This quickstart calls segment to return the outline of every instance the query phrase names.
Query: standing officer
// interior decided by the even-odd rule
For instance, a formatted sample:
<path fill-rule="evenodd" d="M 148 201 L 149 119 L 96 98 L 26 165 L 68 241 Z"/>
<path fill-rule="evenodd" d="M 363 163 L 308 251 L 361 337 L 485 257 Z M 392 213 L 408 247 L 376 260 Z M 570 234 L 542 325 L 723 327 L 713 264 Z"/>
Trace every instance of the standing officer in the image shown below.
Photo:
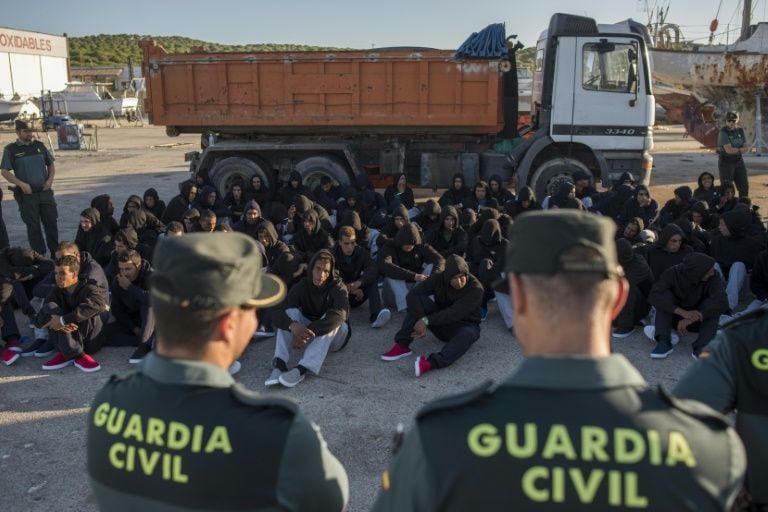
<path fill-rule="evenodd" d="M 748 172 L 742 155 L 750 150 L 744 130 L 738 126 L 739 116 L 738 112 L 730 111 L 726 114 L 726 125 L 721 128 L 718 137 L 718 166 L 720 183 L 732 182 L 738 190 L 739 197 L 749 197 L 749 191 Z"/>
<path fill-rule="evenodd" d="M 768 432 L 768 311 L 760 309 L 730 322 L 701 353 L 699 362 L 692 366 L 680 381 L 673 392 L 678 397 L 698 400 L 723 413 L 736 411 L 736 428 L 746 448 L 748 465 L 744 497 L 751 502 L 752 508 L 743 509 L 759 512 L 768 512 L 768 440 L 765 436 Z"/>
<path fill-rule="evenodd" d="M 17 120 L 15 124 L 17 141 L 5 146 L 0 168 L 3 177 L 15 186 L 14 196 L 19 206 L 20 215 L 27 228 L 28 241 L 32 249 L 41 254 L 46 254 L 46 241 L 49 253 L 53 256 L 58 245 L 57 208 L 52 188 L 55 172 L 54 159 L 43 143 L 34 138 L 33 131 L 26 122 Z M 45 234 L 45 242 L 40 225 L 41 221 Z"/>
<path fill-rule="evenodd" d="M 285 295 L 285 285 L 274 276 L 261 272 L 261 260 L 255 240 L 241 233 L 208 233 L 163 238 L 154 254 L 155 273 L 151 285 L 151 302 L 156 318 L 156 349 L 146 356 L 138 372 L 122 377 L 114 376 L 96 396 L 90 412 L 87 448 L 88 470 L 100 509 L 114 511 L 145 510 L 329 510 L 344 510 L 348 500 L 348 479 L 343 467 L 330 452 L 317 428 L 288 400 L 261 396 L 235 383 L 226 369 L 243 353 L 257 327 L 256 309 L 277 305 Z"/>
<path fill-rule="evenodd" d="M 652 391 L 639 373 L 622 355 L 610 354 L 611 324 L 625 303 L 629 287 L 617 262 L 613 222 L 592 214 L 568 210 L 552 210 L 521 215 L 510 230 L 510 244 L 505 263 L 513 303 L 516 335 L 526 357 L 512 378 L 493 388 L 488 384 L 465 394 L 436 401 L 422 409 L 390 471 L 382 476 L 383 489 L 373 510 L 421 511 L 440 510 L 609 510 L 639 508 L 656 511 L 689 510 L 724 510 L 732 503 L 743 478 L 746 457 L 737 436 L 721 415 L 698 403 L 674 399 L 661 390 Z"/>

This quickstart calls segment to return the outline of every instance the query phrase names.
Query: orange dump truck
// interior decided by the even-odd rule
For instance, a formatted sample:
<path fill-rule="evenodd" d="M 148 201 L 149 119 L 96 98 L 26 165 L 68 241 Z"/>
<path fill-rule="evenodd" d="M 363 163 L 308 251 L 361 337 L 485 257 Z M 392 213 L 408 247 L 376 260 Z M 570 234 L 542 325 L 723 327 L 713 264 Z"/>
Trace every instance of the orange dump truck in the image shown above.
<path fill-rule="evenodd" d="M 269 187 L 277 187 L 294 169 L 312 186 L 324 175 L 345 186 L 360 174 L 385 176 L 404 171 L 411 181 L 434 187 L 446 186 L 454 172 L 464 172 L 468 185 L 497 173 L 509 177 L 519 166 L 527 153 L 509 154 L 518 133 L 516 48 L 509 44 L 507 55 L 495 58 L 459 58 L 454 51 L 414 48 L 379 49 L 367 51 L 310 52 L 204 53 L 170 54 L 152 41 L 141 41 L 147 92 L 144 106 L 152 124 L 166 126 L 167 134 L 202 133 L 202 150 L 188 155 L 193 173 L 200 174 L 224 193 L 236 179 L 247 181 L 257 173 Z M 547 155 L 534 164 L 577 153 L 552 140 Z M 599 157 L 578 155 L 579 168 L 589 169 L 598 179 L 601 174 Z M 528 164 L 522 185 L 531 183 L 537 169 Z M 554 176 L 533 185 L 542 193 Z M 597 24 L 593 23 L 584 30 L 598 36 Z M 572 109 L 574 96 L 561 93 Z M 577 17 L 559 15 L 562 24 Z"/>

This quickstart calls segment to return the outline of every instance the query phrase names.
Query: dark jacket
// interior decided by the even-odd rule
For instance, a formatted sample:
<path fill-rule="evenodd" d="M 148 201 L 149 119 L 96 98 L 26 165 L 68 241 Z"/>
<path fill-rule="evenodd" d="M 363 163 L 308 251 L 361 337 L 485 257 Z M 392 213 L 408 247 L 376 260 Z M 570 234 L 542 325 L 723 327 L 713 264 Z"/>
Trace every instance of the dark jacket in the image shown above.
<path fill-rule="evenodd" d="M 624 274 L 631 287 L 638 289 L 644 297 L 647 297 L 654 282 L 654 277 L 652 272 L 645 259 L 634 251 L 629 241 L 625 239 L 620 239 L 616 241 L 618 259 L 624 271 Z"/>
<path fill-rule="evenodd" d="M 304 316 L 311 321 L 307 327 L 318 336 L 325 335 L 340 326 L 348 318 L 349 304 L 347 291 L 341 279 L 335 270 L 335 258 L 329 250 L 320 250 L 311 260 L 308 267 L 307 276 L 291 287 L 280 308 L 275 310 L 274 322 L 276 327 L 287 331 L 293 321 L 285 313 L 286 309 L 298 308 Z M 331 260 L 332 273 L 321 287 L 314 286 L 312 275 L 312 269 L 319 255 L 327 255 Z"/>
<path fill-rule="evenodd" d="M 379 250 L 377 257 L 378 264 L 381 274 L 392 279 L 414 282 L 414 276 L 423 272 L 423 264 L 433 264 L 432 272 L 439 272 L 443 270 L 445 262 L 444 258 L 428 244 L 422 243 L 421 236 L 417 227 L 412 224 L 406 224 L 398 232 L 394 239 L 386 241 Z M 414 245 L 414 249 L 408 253 L 402 250 L 403 245 Z"/>
<path fill-rule="evenodd" d="M 402 217 L 406 220 L 406 224 L 408 224 L 408 213 L 404 205 L 401 204 L 394 207 L 391 214 L 387 216 L 385 223 L 381 228 L 376 242 L 378 246 L 382 246 L 386 241 L 394 239 L 399 229 L 397 225 L 394 221 L 394 217 Z M 438 225 L 442 225 L 439 222 Z"/>
<path fill-rule="evenodd" d="M 619 218 L 622 214 L 625 205 L 630 200 L 634 201 L 633 195 L 634 189 L 631 185 L 620 184 L 616 186 L 611 190 L 601 194 L 596 199 L 594 207 L 595 211 L 599 212 L 603 215 L 614 219 L 620 226 L 624 226 L 627 220 L 635 216 L 629 212 L 625 213 L 625 222 L 619 222 Z"/>
<path fill-rule="evenodd" d="M 257 190 L 253 188 L 250 182 L 244 192 L 244 198 L 247 200 L 255 200 L 264 210 L 272 202 L 273 196 L 273 191 L 266 187 L 262 179 L 261 187 Z"/>
<path fill-rule="evenodd" d="M 753 269 L 750 276 L 750 287 L 752 292 L 759 300 L 764 301 L 768 300 L 768 250 L 763 250 L 756 257 Z"/>
<path fill-rule="evenodd" d="M 79 281 L 96 286 L 102 294 L 104 303 L 108 305 L 108 300 L 109 282 L 102 267 L 92 257 L 88 252 L 80 251 L 80 262 Z M 47 297 L 56 286 L 53 270 L 34 286 L 33 292 L 33 296 L 43 298 Z"/>
<path fill-rule="evenodd" d="M 649 247 L 646 254 L 647 260 L 652 272 L 655 277 L 661 276 L 665 270 L 683 261 L 686 255 L 692 252 L 691 248 L 685 244 L 685 235 L 681 228 L 675 224 L 670 224 L 663 229 L 657 243 Z M 675 235 L 679 235 L 684 239 L 679 251 L 675 253 L 671 253 L 666 250 L 666 246 L 670 238 Z"/>
<path fill-rule="evenodd" d="M 532 188 L 528 186 L 521 188 L 520 192 L 515 200 L 505 205 L 503 209 L 510 217 L 514 218 L 523 213 L 530 211 L 540 210 L 541 206 L 536 200 L 535 194 Z M 530 202 L 527 208 L 523 206 L 523 202 Z"/>
<path fill-rule="evenodd" d="M 99 264 L 104 265 L 108 264 L 113 247 L 112 233 L 109 230 L 108 226 L 101 222 L 101 217 L 98 209 L 92 207 L 85 210 L 81 215 L 91 220 L 92 226 L 88 232 L 83 231 L 79 225 L 78 227 L 75 242 L 81 252 L 89 252 Z"/>
<path fill-rule="evenodd" d="M 439 203 L 435 199 L 430 199 L 425 202 L 421 208 L 421 212 L 413 218 L 411 222 L 418 224 L 424 233 L 431 231 L 435 227 L 440 226 L 440 216 L 442 209 Z"/>
<path fill-rule="evenodd" d="M 315 210 L 311 209 L 304 213 L 302 219 L 311 219 L 314 223 L 314 229 L 310 232 L 305 229 L 297 232 L 291 240 L 291 244 L 296 254 L 302 262 L 308 262 L 312 259 L 316 252 L 322 249 L 330 249 L 333 245 L 333 239 L 330 235 L 321 225 Z"/>
<path fill-rule="evenodd" d="M 158 238 L 165 230 L 165 225 L 161 222 L 152 214 L 144 210 L 133 210 L 125 213 L 121 219 L 121 228 L 132 227 L 137 234 L 139 244 L 144 244 L 152 249 L 157 242 Z"/>
<path fill-rule="evenodd" d="M 497 202 L 500 208 L 510 202 L 514 201 L 515 197 L 513 193 L 505 187 L 501 176 L 497 174 L 493 174 L 488 180 L 490 192 L 490 197 L 496 199 Z M 494 182 L 498 184 L 499 190 L 494 193 L 492 189 L 492 185 Z"/>
<path fill-rule="evenodd" d="M 673 222 L 687 214 L 693 204 L 692 199 L 692 193 L 690 187 L 686 186 L 682 186 L 674 189 L 675 198 L 668 200 L 660 211 L 658 219 L 658 224 L 662 228 L 668 224 Z"/>
<path fill-rule="evenodd" d="M 376 281 L 379 274 L 378 269 L 368 251 L 359 245 L 356 246 L 351 256 L 345 256 L 337 242 L 332 251 L 335 261 L 335 267 L 341 278 L 344 283 L 349 283 L 360 280 L 363 287 Z"/>
<path fill-rule="evenodd" d="M 142 307 L 149 307 L 149 283 L 153 272 L 154 272 L 148 261 L 142 260 L 138 275 L 135 281 L 125 290 L 119 286 L 116 276 L 112 281 L 110 289 L 111 293 L 111 311 L 116 321 L 126 328 L 129 331 L 138 326 L 135 321 L 140 313 Z"/>
<path fill-rule="evenodd" d="M 506 252 L 510 242 L 502 236 L 500 224 L 496 219 L 488 219 L 484 221 L 478 237 L 472 239 L 467 257 L 470 269 L 475 276 L 479 275 L 479 267 L 482 260 L 489 259 L 494 262 L 498 268 L 503 269 Z"/>
<path fill-rule="evenodd" d="M 442 209 L 439 226 L 435 228 L 430 232 L 426 233 L 424 239 L 430 245 L 445 258 L 452 254 L 455 254 L 463 257 L 467 249 L 468 242 L 468 238 L 467 234 L 459 224 L 459 216 L 455 206 L 449 205 Z M 454 218 L 454 228 L 451 232 L 444 229 L 444 220 L 450 216 Z"/>
<path fill-rule="evenodd" d="M 28 248 L 16 247 L 10 247 L 0 251 L 0 275 L 10 281 L 15 281 L 30 276 L 33 281 L 42 278 L 54 270 L 54 261 Z"/>
<path fill-rule="evenodd" d="M 244 190 L 244 185 L 241 185 L 241 195 L 239 199 L 236 200 L 231 190 L 224 198 L 224 204 L 228 210 L 228 216 L 233 224 L 239 222 L 242 218 L 247 204 L 249 200 Z"/>
<path fill-rule="evenodd" d="M 243 218 L 235 223 L 233 226 L 233 230 L 249 235 L 254 239 L 258 239 L 258 231 L 264 221 L 261 208 L 257 201 L 251 199 L 245 206 L 243 210 Z M 253 224 L 248 223 L 245 218 L 245 214 L 251 210 L 256 210 L 260 214 L 258 215 L 259 219 Z"/>
<path fill-rule="evenodd" d="M 191 189 L 197 185 L 190 181 L 185 181 L 180 186 L 180 194 L 172 198 L 166 208 L 162 218 L 161 219 L 164 224 L 168 224 L 172 221 L 183 222 L 183 217 L 185 212 L 192 207 L 191 203 L 188 200 Z"/>
<path fill-rule="evenodd" d="M 146 202 L 142 200 L 142 207 L 147 211 L 153 215 L 158 219 L 162 219 L 166 206 L 165 202 L 160 199 L 157 190 L 154 188 L 148 188 L 144 193 L 143 198 L 150 197 L 154 199 L 155 203 L 152 208 L 147 207 Z"/>
<path fill-rule="evenodd" d="M 429 326 L 449 325 L 458 322 L 480 323 L 480 308 L 482 304 L 484 289 L 476 277 L 470 273 L 469 267 L 462 257 L 455 255 L 451 255 L 446 259 L 444 271 L 433 273 L 424 281 L 417 284 L 407 295 L 407 304 L 409 313 L 417 318 L 427 316 Z M 425 315 L 420 297 L 434 296 L 434 300 L 440 311 Z M 468 279 L 466 285 L 460 289 L 456 289 L 449 283 L 453 277 L 460 274 L 466 275 Z"/>
<path fill-rule="evenodd" d="M 103 291 L 98 286 L 82 280 L 79 280 L 72 293 L 55 285 L 45 300 L 46 303 L 54 303 L 60 307 L 64 312 L 62 316 L 62 322 L 65 324 L 73 323 L 78 324 L 100 314 L 106 310 L 106 305 Z"/>
<path fill-rule="evenodd" d="M 700 174 L 697 180 L 698 185 L 693 194 L 693 199 L 697 201 L 704 201 L 711 205 L 716 205 L 719 201 L 719 192 L 717 188 L 714 175 L 712 173 L 705 171 Z M 712 184 L 709 189 L 705 189 L 702 183 L 702 178 L 707 175 L 711 177 L 712 181 Z"/>
<path fill-rule="evenodd" d="M 302 215 L 309 210 L 313 210 L 317 215 L 320 224 L 325 231 L 329 233 L 333 232 L 333 226 L 330 220 L 330 216 L 327 210 L 303 194 L 299 194 L 294 197 L 293 204 L 296 208 L 296 214 L 294 217 L 294 232 L 297 233 L 303 229 L 302 220 Z"/>
<path fill-rule="evenodd" d="M 271 221 L 265 220 L 259 226 L 257 233 L 264 233 L 268 240 L 268 244 L 263 244 L 266 253 L 267 261 L 267 268 L 270 269 L 275 263 L 281 254 L 286 253 L 290 253 L 290 249 L 278 236 L 274 226 Z"/>
<path fill-rule="evenodd" d="M 370 241 L 371 235 L 369 228 L 363 223 L 358 213 L 354 210 L 348 209 L 341 213 L 334 233 L 337 240 L 338 238 L 338 232 L 341 227 L 346 226 L 352 227 L 355 231 L 357 244 L 362 247 L 367 247 Z"/>
<path fill-rule="evenodd" d="M 398 184 L 400 177 L 405 175 L 402 173 L 398 173 L 393 176 L 394 181 L 392 185 L 388 186 L 385 190 L 384 197 L 387 206 L 387 210 L 391 212 L 394 207 L 401 204 L 407 209 L 409 210 L 415 206 L 415 201 L 412 189 L 407 184 L 402 194 L 398 188 Z"/>
<path fill-rule="evenodd" d="M 625 201 L 620 215 L 618 219 L 618 224 L 623 227 L 631 218 L 638 217 L 642 219 L 647 227 L 655 222 L 659 212 L 659 206 L 655 199 L 651 199 L 649 204 L 645 206 L 640 206 L 637 200 L 637 192 L 644 190 L 650 193 L 648 188 L 643 185 L 640 185 L 634 190 L 633 197 Z"/>
<path fill-rule="evenodd" d="M 341 197 L 340 187 L 331 186 L 330 190 L 326 192 L 322 187 L 322 185 L 317 185 L 313 192 L 314 202 L 323 207 L 326 211 L 331 212 L 338 210 L 338 204 L 337 200 Z"/>
<path fill-rule="evenodd" d="M 113 216 L 114 212 L 114 207 L 112 203 L 111 198 L 108 194 L 103 194 L 93 198 L 90 204 L 90 206 L 97 209 L 100 215 L 100 222 L 105 226 L 112 236 L 119 230 L 119 225 Z"/>
<path fill-rule="evenodd" d="M 292 171 L 289 176 L 288 182 L 278 191 L 277 198 L 282 203 L 288 208 L 294 203 L 294 198 L 298 195 L 302 195 L 314 201 L 314 197 L 312 191 L 304 185 L 301 175 L 298 171 Z M 295 188 L 291 186 L 291 181 L 294 181 L 298 179 L 298 186 Z"/>
<path fill-rule="evenodd" d="M 765 249 L 765 243 L 755 238 L 748 236 L 749 222 L 750 222 L 749 213 L 737 210 L 732 210 L 722 215 L 721 219 L 726 225 L 730 233 L 727 237 L 721 234 L 719 230 L 715 230 L 710 242 L 709 253 L 720 265 L 725 275 L 727 275 L 731 266 L 737 262 L 743 262 L 749 271 L 753 266 L 757 255 Z"/>
<path fill-rule="evenodd" d="M 198 193 L 194 205 L 201 213 L 206 210 L 213 211 L 218 218 L 223 218 L 228 217 L 229 211 L 221 197 L 220 198 L 217 189 L 211 185 L 205 185 Z M 215 194 L 215 200 L 211 204 L 210 198 L 211 194 Z"/>
<path fill-rule="evenodd" d="M 458 206 L 463 204 L 472 195 L 472 191 L 466 186 L 466 182 L 463 173 L 455 173 L 452 178 L 449 188 L 442 194 L 439 200 L 440 205 L 443 207 L 450 205 Z M 462 187 L 459 189 L 455 189 L 454 182 L 457 178 L 462 180 Z"/>
<path fill-rule="evenodd" d="M 694 252 L 686 256 L 683 262 L 667 269 L 654 284 L 648 298 L 649 303 L 661 311 L 672 313 L 678 307 L 687 310 L 699 310 L 705 319 L 718 317 L 729 309 L 728 299 L 725 290 L 725 284 L 721 276 L 716 272 L 706 281 L 700 280 L 714 266 L 715 260 L 706 255 Z M 674 299 L 667 298 L 666 291 L 672 292 Z"/>

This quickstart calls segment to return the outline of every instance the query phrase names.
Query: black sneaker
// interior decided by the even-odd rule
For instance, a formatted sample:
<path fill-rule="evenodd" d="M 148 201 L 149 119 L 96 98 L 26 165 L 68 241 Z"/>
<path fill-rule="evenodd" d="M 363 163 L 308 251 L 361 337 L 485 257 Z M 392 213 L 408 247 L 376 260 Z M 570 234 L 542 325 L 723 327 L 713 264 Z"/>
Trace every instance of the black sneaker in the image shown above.
<path fill-rule="evenodd" d="M 42 338 L 38 338 L 33 341 L 22 348 L 21 356 L 26 357 L 35 356 L 36 352 L 48 341 Z"/>
<path fill-rule="evenodd" d="M 649 356 L 654 359 L 663 359 L 673 352 L 674 349 L 671 343 L 663 342 L 659 341 Z"/>
<path fill-rule="evenodd" d="M 132 354 L 129 359 L 129 363 L 134 364 L 140 363 L 143 359 L 151 350 L 151 348 L 148 343 L 141 343 Z"/>
<path fill-rule="evenodd" d="M 49 356 L 55 352 L 55 348 L 53 344 L 50 340 L 45 340 L 45 342 L 34 352 L 34 356 L 42 358 Z"/>

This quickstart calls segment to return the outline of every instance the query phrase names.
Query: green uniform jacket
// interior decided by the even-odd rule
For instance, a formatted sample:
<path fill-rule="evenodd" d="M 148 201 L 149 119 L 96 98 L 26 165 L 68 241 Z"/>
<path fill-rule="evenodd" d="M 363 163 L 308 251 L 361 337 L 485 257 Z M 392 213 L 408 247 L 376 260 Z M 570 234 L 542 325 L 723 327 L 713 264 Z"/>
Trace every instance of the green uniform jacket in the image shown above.
<path fill-rule="evenodd" d="M 754 502 L 768 506 L 768 311 L 758 310 L 731 323 L 703 350 L 699 362 L 692 366 L 680 381 L 674 391 L 676 396 L 698 400 L 722 412 L 736 411 L 736 429 L 745 444 L 748 459 L 747 484 Z"/>
<path fill-rule="evenodd" d="M 348 479 L 343 467 L 328 449 L 316 426 L 300 413 L 296 405 L 287 400 L 262 397 L 236 384 L 227 371 L 207 363 L 163 358 L 151 352 L 142 364 L 141 370 L 124 378 L 113 377 L 96 396 L 89 415 L 87 450 L 88 470 L 100 509 L 106 511 L 174 511 L 195 510 L 248 511 L 297 510 L 341 511 L 348 503 Z"/>
<path fill-rule="evenodd" d="M 18 141 L 5 146 L 1 162 L 0 163 L 0 169 L 10 170 L 15 174 L 17 178 L 29 184 L 33 192 L 41 192 L 44 184 L 48 177 L 48 167 L 55 161 L 43 143 L 36 140 L 26 144 Z"/>
<path fill-rule="evenodd" d="M 655 511 L 703 511 L 728 509 L 740 487 L 745 467 L 745 454 L 737 435 L 720 415 L 700 403 L 676 400 L 662 392 L 651 391 L 635 368 L 620 354 L 602 358 L 566 357 L 541 357 L 525 360 L 516 374 L 495 389 L 483 388 L 425 406 L 390 470 L 382 477 L 382 490 L 373 510 L 394 511 L 592 510 L 645 509 Z"/>

